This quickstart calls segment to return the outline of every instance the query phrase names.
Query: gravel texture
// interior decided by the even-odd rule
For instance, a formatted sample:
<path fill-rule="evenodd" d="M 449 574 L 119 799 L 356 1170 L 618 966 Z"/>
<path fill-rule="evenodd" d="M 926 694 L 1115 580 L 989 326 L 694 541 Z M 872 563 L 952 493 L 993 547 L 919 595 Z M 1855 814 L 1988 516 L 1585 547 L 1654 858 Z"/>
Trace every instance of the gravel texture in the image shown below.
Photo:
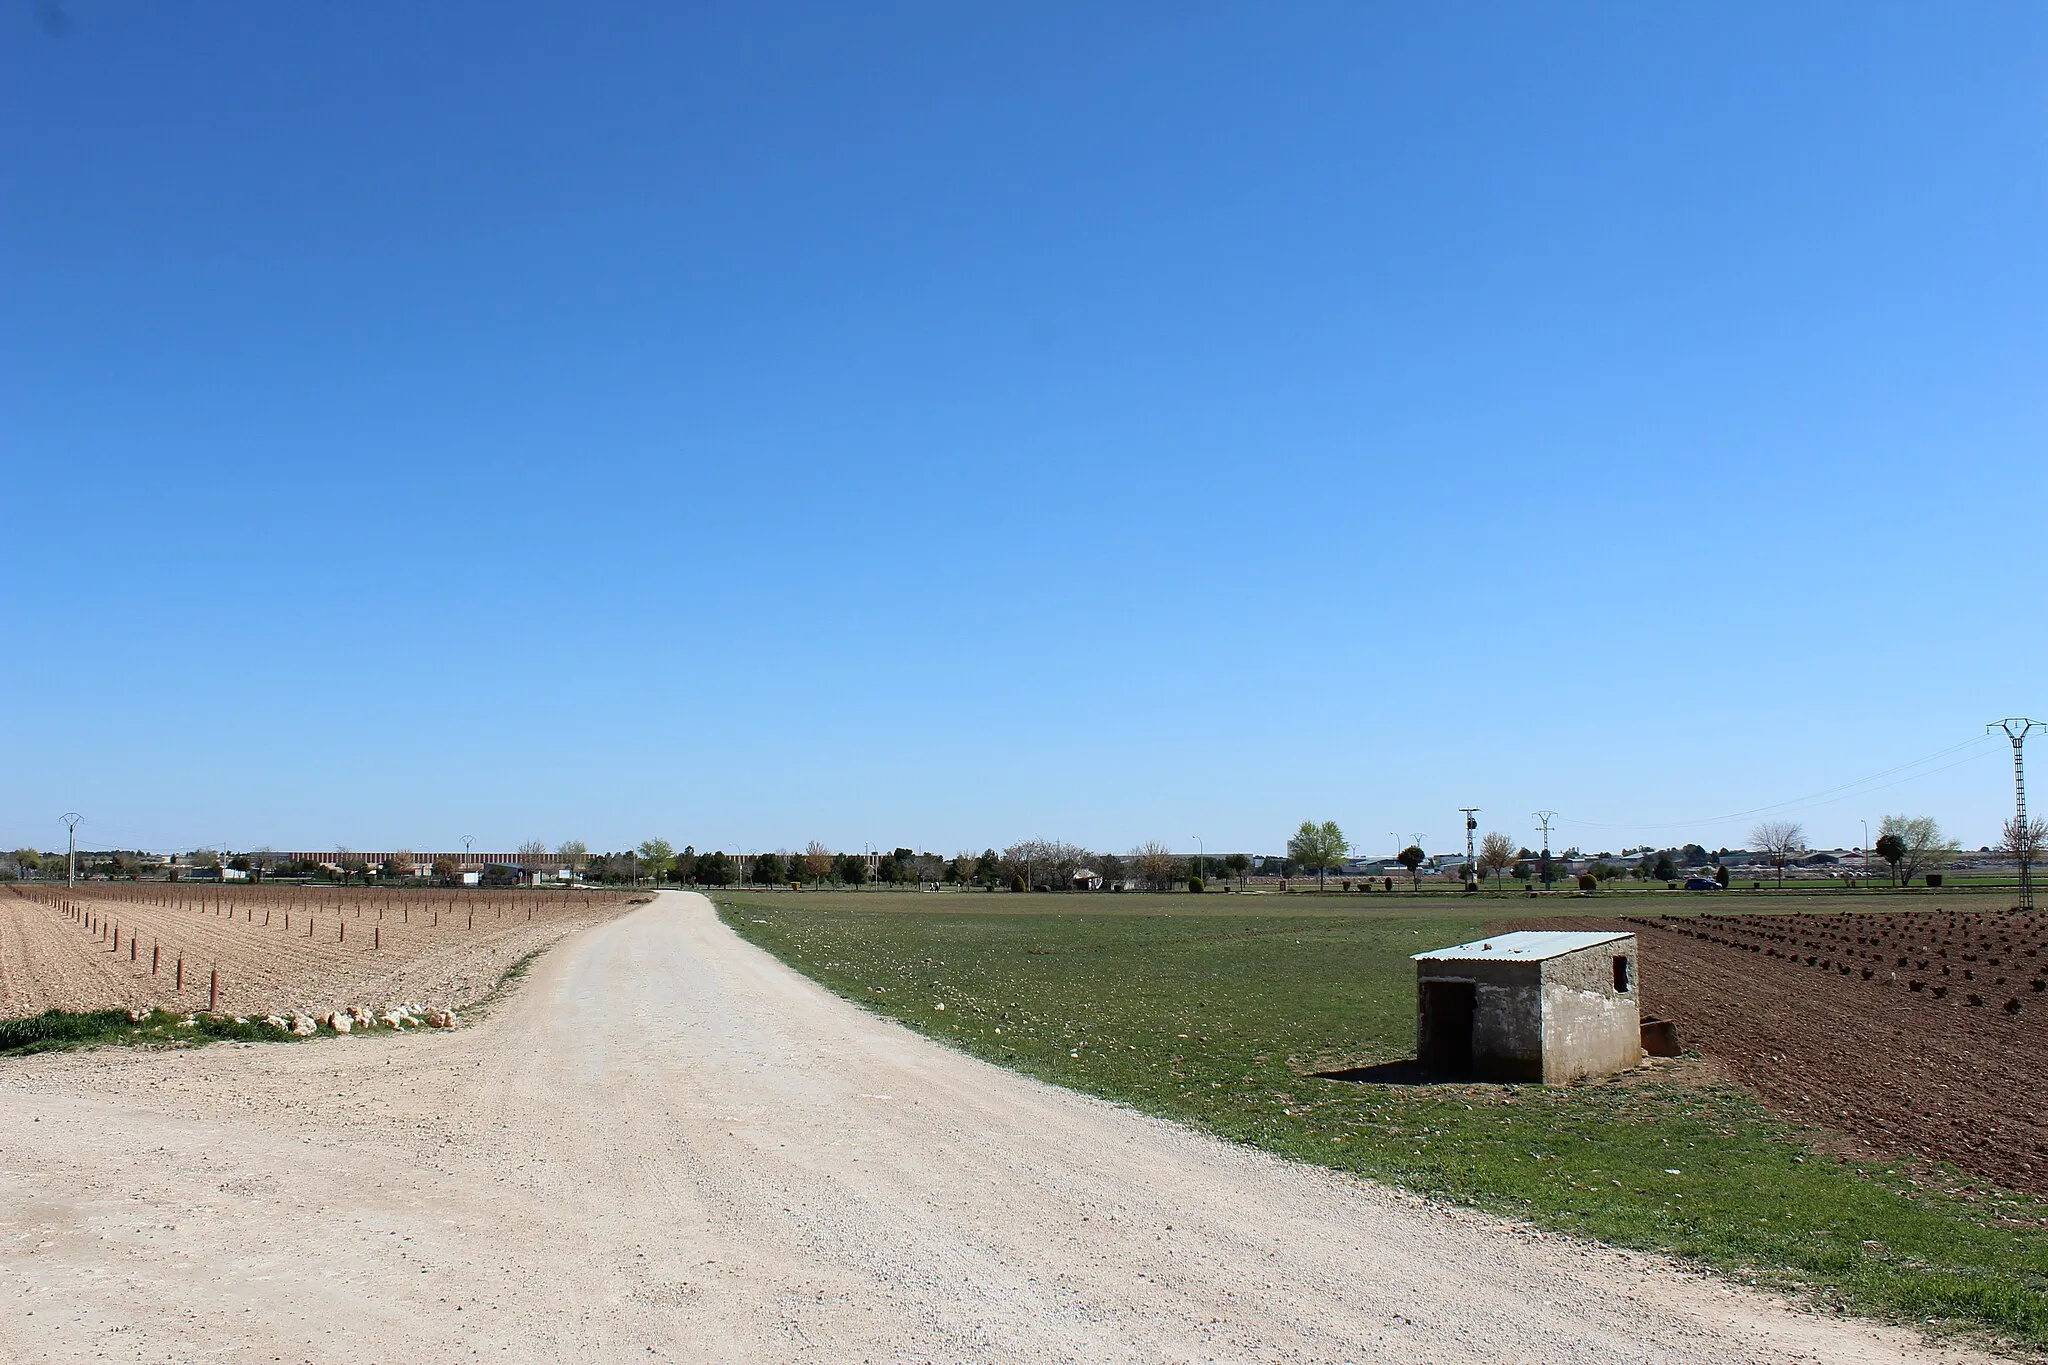
<path fill-rule="evenodd" d="M 739 941 L 696 895 L 665 893 L 654 904 L 568 938 L 486 1017 L 458 1031 L 153 1053 L 115 1050 L 0 1060 L 0 1359 L 177 1361 L 624 1360 L 741 1361 L 1930 1361 L 1980 1358 L 1897 1329 L 1816 1316 L 1656 1259 L 1588 1246 L 1238 1148 L 986 1065 L 863 1013 Z"/>

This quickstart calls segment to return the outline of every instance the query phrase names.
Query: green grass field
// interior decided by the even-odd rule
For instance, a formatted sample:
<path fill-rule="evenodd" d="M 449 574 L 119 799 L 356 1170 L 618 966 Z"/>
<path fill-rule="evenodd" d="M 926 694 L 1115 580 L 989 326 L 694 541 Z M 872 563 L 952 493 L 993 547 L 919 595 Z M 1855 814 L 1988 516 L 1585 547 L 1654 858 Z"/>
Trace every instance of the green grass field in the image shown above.
<path fill-rule="evenodd" d="M 1827 1139 L 1776 1119 L 1751 1096 L 1686 1064 L 1577 1087 L 1363 1084 L 1313 1075 L 1412 1056 L 1413 952 L 1471 938 L 1532 910 L 1528 898 L 1077 896 L 731 891 L 718 896 L 722 916 L 740 933 L 848 998 L 990 1061 L 1273 1151 L 1620 1245 L 1678 1253 L 1747 1281 L 1803 1291 L 1848 1310 L 1984 1330 L 2029 1348 L 2048 1348 L 2048 1205 L 1940 1170 L 1831 1156 Z M 1754 900 L 1606 894 L 1544 902 L 1564 914 L 1754 905 Z M 1820 894 L 1818 908 L 1929 908 L 1923 897 Z"/>

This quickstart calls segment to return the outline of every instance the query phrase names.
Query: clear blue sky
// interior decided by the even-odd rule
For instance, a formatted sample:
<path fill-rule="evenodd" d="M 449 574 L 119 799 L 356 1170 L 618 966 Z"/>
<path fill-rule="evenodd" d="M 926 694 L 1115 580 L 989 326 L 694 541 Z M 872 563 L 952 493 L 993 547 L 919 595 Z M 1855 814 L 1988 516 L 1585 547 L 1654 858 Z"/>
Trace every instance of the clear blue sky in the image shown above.
<path fill-rule="evenodd" d="M 1933 814 L 1974 847 L 2010 809 L 2009 749 L 1984 741 L 1847 795 L 1803 799 L 1974 739 L 1988 718 L 2048 711 L 2041 540 L 2048 459 L 2048 8 L 2039 4 L 1545 5 L 201 3 L 21 0 L 0 15 L 0 452 L 6 475 L 3 840 L 52 846 L 71 808 L 89 845 L 383 847 L 557 841 L 978 848 L 1039 834 L 1095 845 L 1276 849 L 1302 817 L 1333 818 L 1374 852 L 1413 833 L 1449 849 L 1463 805 L 1532 842 L 1531 810 L 1563 811 L 1560 844 L 1742 843 L 1752 809 L 1778 803 L 1820 843 L 1852 843 L 1888 809 Z"/>

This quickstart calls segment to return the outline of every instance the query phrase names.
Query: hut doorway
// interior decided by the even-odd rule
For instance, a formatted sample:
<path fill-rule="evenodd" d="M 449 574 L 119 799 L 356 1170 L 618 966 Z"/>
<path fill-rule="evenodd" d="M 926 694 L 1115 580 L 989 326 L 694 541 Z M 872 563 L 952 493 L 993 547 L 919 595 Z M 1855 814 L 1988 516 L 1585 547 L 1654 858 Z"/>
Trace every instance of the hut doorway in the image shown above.
<path fill-rule="evenodd" d="M 1476 984 L 1471 982 L 1447 981 L 1427 981 L 1422 983 L 1423 1037 L 1420 1060 L 1425 1068 L 1438 1072 L 1459 1073 L 1470 1071 L 1473 1064 L 1474 1017 L 1476 1012 Z"/>

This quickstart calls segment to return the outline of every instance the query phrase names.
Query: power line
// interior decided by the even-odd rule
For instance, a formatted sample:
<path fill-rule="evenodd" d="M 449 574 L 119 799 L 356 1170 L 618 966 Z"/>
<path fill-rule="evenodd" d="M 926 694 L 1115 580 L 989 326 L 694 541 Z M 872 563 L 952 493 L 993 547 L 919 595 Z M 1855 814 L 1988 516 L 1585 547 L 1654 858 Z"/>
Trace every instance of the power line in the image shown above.
<path fill-rule="evenodd" d="M 1885 789 L 1979 761 L 1982 753 L 1972 753 L 1956 762 L 1919 772 L 1906 771 L 1965 750 L 1979 748 L 1988 742 L 1988 736 L 1981 736 L 1853 781 L 1806 795 L 1721 815 L 1663 822 L 1602 822 L 1567 816 L 1564 821 L 1587 828 L 1651 830 L 1684 828 L 1724 823 L 1797 806 L 1837 800 Z M 1899 773 L 1908 774 L 1887 783 L 1880 780 Z"/>

